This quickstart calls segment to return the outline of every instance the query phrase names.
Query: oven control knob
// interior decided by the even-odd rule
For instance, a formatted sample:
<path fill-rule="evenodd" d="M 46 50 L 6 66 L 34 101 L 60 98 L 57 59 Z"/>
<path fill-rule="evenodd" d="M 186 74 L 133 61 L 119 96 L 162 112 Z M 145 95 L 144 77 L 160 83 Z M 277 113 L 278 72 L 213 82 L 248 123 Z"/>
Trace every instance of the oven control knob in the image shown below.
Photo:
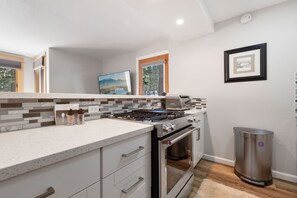
<path fill-rule="evenodd" d="M 163 125 L 162 127 L 164 131 L 165 131 L 169 132 L 171 128 L 171 127 L 167 125 Z"/>
<path fill-rule="evenodd" d="M 196 120 L 193 119 L 196 117 L 191 117 L 186 120 L 190 123 L 192 123 Z"/>
<path fill-rule="evenodd" d="M 172 124 L 171 127 L 172 130 L 175 130 L 176 128 L 176 124 Z"/>
<path fill-rule="evenodd" d="M 195 123 L 197 120 L 197 119 L 194 115 L 193 120 Z"/>

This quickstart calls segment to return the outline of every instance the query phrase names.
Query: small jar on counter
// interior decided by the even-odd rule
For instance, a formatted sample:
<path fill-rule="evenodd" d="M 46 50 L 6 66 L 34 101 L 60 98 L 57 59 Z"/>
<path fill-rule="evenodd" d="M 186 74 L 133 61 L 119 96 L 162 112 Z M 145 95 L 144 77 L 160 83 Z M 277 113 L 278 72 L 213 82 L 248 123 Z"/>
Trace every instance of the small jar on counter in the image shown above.
<path fill-rule="evenodd" d="M 75 114 L 73 110 L 71 108 L 68 112 L 67 110 L 67 125 L 74 125 L 75 123 L 75 115 L 73 114 Z"/>
<path fill-rule="evenodd" d="M 79 109 L 78 112 L 77 120 L 77 124 L 82 125 L 80 124 L 84 124 L 85 120 L 84 122 L 84 110 L 83 109 Z"/>

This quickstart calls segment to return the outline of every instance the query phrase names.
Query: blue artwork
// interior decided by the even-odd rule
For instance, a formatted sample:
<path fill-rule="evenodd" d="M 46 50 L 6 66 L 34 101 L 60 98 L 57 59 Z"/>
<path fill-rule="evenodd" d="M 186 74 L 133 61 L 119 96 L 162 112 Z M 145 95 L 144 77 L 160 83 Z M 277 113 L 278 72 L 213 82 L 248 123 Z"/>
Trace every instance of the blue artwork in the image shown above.
<path fill-rule="evenodd" d="M 122 72 L 115 73 L 99 76 L 99 93 L 102 94 L 122 95 L 130 95 L 132 94 L 131 87 L 130 73 L 129 71 L 126 71 Z"/>

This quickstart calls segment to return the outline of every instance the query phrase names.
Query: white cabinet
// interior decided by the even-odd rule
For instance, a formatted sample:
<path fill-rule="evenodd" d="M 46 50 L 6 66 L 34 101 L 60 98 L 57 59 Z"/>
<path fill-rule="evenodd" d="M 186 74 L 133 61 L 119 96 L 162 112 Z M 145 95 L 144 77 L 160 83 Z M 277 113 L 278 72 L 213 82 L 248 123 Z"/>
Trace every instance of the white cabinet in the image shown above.
<path fill-rule="evenodd" d="M 204 114 L 198 114 L 200 115 L 195 115 L 196 119 L 196 121 L 194 122 L 194 126 L 198 129 L 193 133 L 193 166 L 195 167 L 200 160 L 203 156 L 204 152 Z"/>
<path fill-rule="evenodd" d="M 103 172 L 102 187 L 102 192 L 103 198 L 139 198 L 141 197 L 146 198 L 150 198 L 151 182 L 151 133 L 147 133 L 124 141 L 119 142 L 115 144 L 102 148 L 102 168 Z"/>
<path fill-rule="evenodd" d="M 151 152 L 151 135 L 150 133 L 146 133 L 141 135 L 122 141 L 116 143 L 102 148 L 102 165 L 103 171 L 102 176 L 103 178 L 109 175 L 119 169 L 129 164 L 147 153 Z"/>
<path fill-rule="evenodd" d="M 0 182 L 0 198 L 28 198 L 37 197 L 62 198 L 100 198 L 103 193 L 103 198 L 117 198 L 121 197 L 138 198 L 150 198 L 151 180 L 151 133 L 146 133 L 87 153 L 33 171 L 4 181 Z M 100 188 L 103 184 L 103 189 Z"/>
<path fill-rule="evenodd" d="M 77 156 L 73 158 L 63 161 L 57 163 L 10 179 L 0 182 L 0 197 L 6 198 L 10 197 L 17 198 L 29 198 L 36 197 L 45 193 L 50 192 L 54 189 L 55 192 L 49 198 L 63 198 L 70 197 L 74 195 L 79 197 L 83 196 L 83 192 L 79 195 L 75 194 L 85 189 L 94 184 L 100 180 L 100 149 L 81 155 Z"/>
<path fill-rule="evenodd" d="M 123 197 L 128 198 L 138 198 L 143 196 L 150 190 L 151 184 L 151 178 L 150 173 L 151 175 L 150 165 L 151 161 L 150 160 L 150 153 L 149 153 L 114 173 L 107 177 L 102 180 L 103 184 L 103 198 L 118 198 Z"/>

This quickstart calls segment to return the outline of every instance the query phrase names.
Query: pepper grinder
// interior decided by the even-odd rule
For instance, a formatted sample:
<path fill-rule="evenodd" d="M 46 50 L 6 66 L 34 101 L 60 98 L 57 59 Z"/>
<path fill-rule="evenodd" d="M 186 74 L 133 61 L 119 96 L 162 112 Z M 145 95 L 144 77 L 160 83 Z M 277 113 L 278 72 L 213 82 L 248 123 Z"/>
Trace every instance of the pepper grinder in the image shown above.
<path fill-rule="evenodd" d="M 67 125 L 74 125 L 75 123 L 75 119 L 74 112 L 71 108 L 68 112 L 67 110 Z"/>
<path fill-rule="evenodd" d="M 77 124 L 82 125 L 80 124 L 84 124 L 84 110 L 83 109 L 79 109 L 78 112 L 77 120 Z"/>

